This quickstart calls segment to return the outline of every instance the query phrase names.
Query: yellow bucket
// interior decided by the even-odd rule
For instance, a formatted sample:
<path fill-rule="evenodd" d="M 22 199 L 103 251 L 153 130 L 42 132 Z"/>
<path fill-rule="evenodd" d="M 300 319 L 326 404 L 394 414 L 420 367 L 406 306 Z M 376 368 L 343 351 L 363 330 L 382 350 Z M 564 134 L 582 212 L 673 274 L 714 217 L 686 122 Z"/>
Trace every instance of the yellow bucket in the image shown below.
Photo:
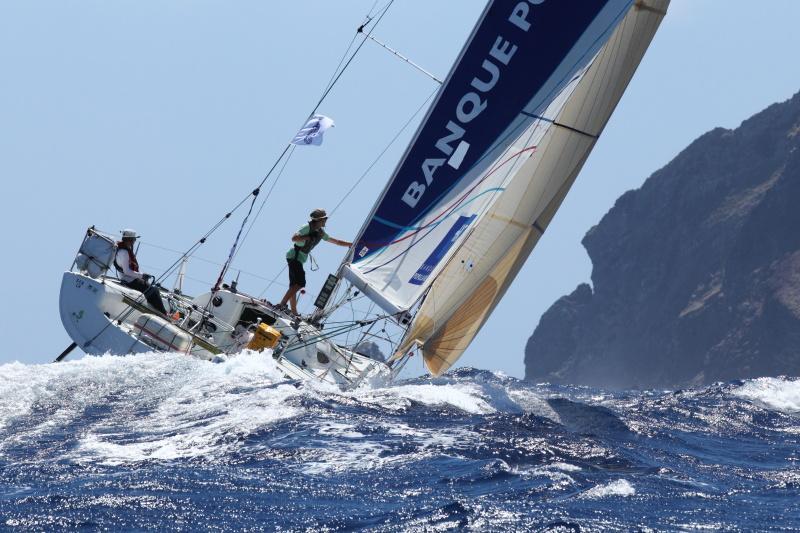
<path fill-rule="evenodd" d="M 255 331 L 253 337 L 247 346 L 248 349 L 253 350 L 260 351 L 267 348 L 274 348 L 277 344 L 281 334 L 279 331 L 266 324 L 261 323 Z"/>

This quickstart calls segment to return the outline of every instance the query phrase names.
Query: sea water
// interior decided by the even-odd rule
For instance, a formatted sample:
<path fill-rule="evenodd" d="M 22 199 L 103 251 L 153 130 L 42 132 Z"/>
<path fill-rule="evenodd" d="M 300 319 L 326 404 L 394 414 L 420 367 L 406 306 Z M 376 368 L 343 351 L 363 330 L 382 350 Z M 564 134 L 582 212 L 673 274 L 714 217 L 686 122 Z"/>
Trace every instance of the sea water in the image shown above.
<path fill-rule="evenodd" d="M 800 529 L 800 380 L 777 377 L 725 383 L 692 390 L 619 392 L 528 383 L 497 373 L 463 368 L 438 379 L 420 378 L 344 392 L 320 385 L 299 385 L 283 378 L 268 356 L 250 353 L 216 365 L 174 354 L 146 354 L 126 357 L 89 357 L 60 364 L 32 365 L 13 363 L 0 366 L 0 529 L 314 530 L 434 531 L 611 530 Z"/>

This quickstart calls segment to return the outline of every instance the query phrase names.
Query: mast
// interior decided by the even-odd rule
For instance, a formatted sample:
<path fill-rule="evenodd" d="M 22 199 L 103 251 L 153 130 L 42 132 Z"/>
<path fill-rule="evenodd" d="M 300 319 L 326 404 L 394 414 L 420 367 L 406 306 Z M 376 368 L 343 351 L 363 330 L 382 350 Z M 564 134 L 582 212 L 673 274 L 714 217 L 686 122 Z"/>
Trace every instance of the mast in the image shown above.
<path fill-rule="evenodd" d="M 183 289 L 182 288 L 185 277 L 186 270 L 186 266 L 188 261 L 188 257 L 182 256 L 179 270 L 176 277 L 175 283 L 173 288 L 173 292 L 177 294 L 182 294 Z"/>

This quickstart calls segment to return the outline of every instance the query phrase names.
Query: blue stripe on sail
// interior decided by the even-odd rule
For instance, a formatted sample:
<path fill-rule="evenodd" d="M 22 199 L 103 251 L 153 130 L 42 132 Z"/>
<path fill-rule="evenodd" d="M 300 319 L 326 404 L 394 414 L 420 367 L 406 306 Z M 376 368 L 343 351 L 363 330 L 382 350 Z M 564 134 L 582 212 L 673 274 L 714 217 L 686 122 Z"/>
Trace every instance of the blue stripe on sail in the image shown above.
<path fill-rule="evenodd" d="M 456 210 L 454 209 L 441 220 L 412 230 L 413 231 L 419 231 L 428 230 L 421 238 L 414 241 L 405 249 L 390 259 L 365 271 L 367 274 L 392 262 L 405 254 L 409 250 L 424 240 L 436 227 L 447 219 L 455 214 Z M 460 207 L 475 200 L 479 197 L 485 194 L 495 192 L 502 192 L 506 188 L 492 188 L 484 191 L 472 198 Z M 374 259 L 382 254 L 388 247 L 383 245 L 381 248 L 377 249 L 374 254 L 369 257 Z"/>
<path fill-rule="evenodd" d="M 633 0 L 608 0 L 604 2 L 562 1 L 530 6 L 528 20 L 532 25 L 531 32 L 515 33 L 509 22 L 509 10 L 515 5 L 504 2 L 494 2 L 489 8 L 466 48 L 459 64 L 453 71 L 396 172 L 373 216 L 358 240 L 354 262 L 366 259 L 398 237 L 399 233 L 413 227 L 426 215 L 472 171 L 479 173 L 486 160 L 504 141 L 529 125 L 533 120 L 519 119 L 522 109 L 540 113 L 588 61 L 630 6 Z M 481 112 L 474 117 L 460 140 L 469 141 L 470 145 L 462 166 L 470 170 L 451 169 L 445 162 L 447 155 L 435 149 L 436 144 L 448 135 L 448 121 L 456 121 L 458 108 L 468 115 L 475 109 L 469 107 L 469 93 L 477 103 L 485 102 L 490 111 Z M 488 80 L 484 60 L 495 60 L 487 54 L 500 37 L 519 47 L 499 75 L 491 90 L 482 96 L 474 89 L 475 83 Z M 609 4 L 620 9 L 604 16 L 607 27 L 594 34 L 593 42 L 582 45 L 582 53 L 572 68 L 561 64 L 598 15 Z M 401 200 L 413 181 L 425 185 L 425 191 L 412 207 Z M 422 176 L 422 162 L 427 159 L 438 159 L 431 168 L 431 184 Z M 551 79 L 556 70 L 568 69 L 562 79 L 554 84 Z M 458 138 L 448 147 L 458 152 Z M 547 92 L 538 95 L 536 105 L 530 99 L 543 90 Z M 531 65 L 542 66 L 540 70 L 532 69 Z"/>
<path fill-rule="evenodd" d="M 397 225 L 392 222 L 384 220 L 379 217 L 373 217 L 378 221 L 388 226 L 401 230 L 401 234 L 403 232 L 421 230 L 430 227 L 435 227 L 454 214 L 454 212 L 451 212 L 442 219 L 423 226 L 410 226 L 404 227 Z M 500 187 L 494 187 L 485 190 L 463 203 L 458 205 L 457 207 L 461 208 L 473 202 L 480 197 L 488 193 L 502 191 L 506 188 Z"/>
<path fill-rule="evenodd" d="M 439 244 L 414 274 L 408 282 L 415 285 L 422 285 L 428 278 L 435 268 L 458 239 L 470 223 L 478 216 L 474 214 L 470 216 L 460 216 Z"/>

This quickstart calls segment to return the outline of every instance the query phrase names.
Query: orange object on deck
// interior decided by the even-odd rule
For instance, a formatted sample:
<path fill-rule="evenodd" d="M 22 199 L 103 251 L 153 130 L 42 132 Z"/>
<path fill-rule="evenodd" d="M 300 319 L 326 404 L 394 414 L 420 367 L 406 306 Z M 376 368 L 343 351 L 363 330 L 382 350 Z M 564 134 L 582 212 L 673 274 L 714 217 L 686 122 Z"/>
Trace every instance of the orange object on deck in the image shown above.
<path fill-rule="evenodd" d="M 255 330 L 253 338 L 247 345 L 247 349 L 259 351 L 267 348 L 271 349 L 276 346 L 281 335 L 279 331 L 266 324 L 262 323 Z"/>

